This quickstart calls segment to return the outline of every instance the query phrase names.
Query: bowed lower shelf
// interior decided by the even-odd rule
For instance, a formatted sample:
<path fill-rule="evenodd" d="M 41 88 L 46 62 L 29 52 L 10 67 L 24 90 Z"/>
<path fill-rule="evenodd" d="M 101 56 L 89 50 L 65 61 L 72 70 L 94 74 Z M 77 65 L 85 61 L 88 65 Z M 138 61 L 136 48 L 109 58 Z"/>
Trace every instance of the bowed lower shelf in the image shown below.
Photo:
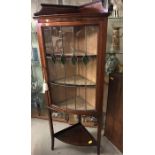
<path fill-rule="evenodd" d="M 80 75 L 73 75 L 75 76 L 66 77 L 51 81 L 50 84 L 58 85 L 62 86 L 66 86 L 70 87 L 68 86 L 72 87 L 76 86 L 77 88 L 77 86 L 82 87 L 95 87 L 96 85 L 96 83 Z"/>
<path fill-rule="evenodd" d="M 81 123 L 78 123 L 74 125 L 69 127 L 54 134 L 54 138 L 55 137 L 61 141 L 69 144 L 81 146 L 96 146 L 97 144 L 97 143 L 95 139 L 88 131 Z"/>

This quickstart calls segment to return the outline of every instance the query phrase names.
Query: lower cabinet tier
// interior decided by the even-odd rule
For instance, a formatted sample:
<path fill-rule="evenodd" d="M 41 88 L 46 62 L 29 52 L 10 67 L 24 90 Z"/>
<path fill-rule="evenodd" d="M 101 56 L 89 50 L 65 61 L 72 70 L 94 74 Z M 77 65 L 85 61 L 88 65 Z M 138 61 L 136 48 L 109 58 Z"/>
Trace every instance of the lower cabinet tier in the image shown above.
<path fill-rule="evenodd" d="M 87 78 L 84 77 L 80 75 L 72 75 L 74 76 L 65 77 L 55 80 L 52 81 L 51 84 L 59 85 L 68 86 L 74 86 L 74 87 L 78 86 L 76 87 L 81 86 L 87 86 L 85 87 L 90 86 L 88 87 L 92 86 L 96 86 L 95 82 L 92 81 L 87 79 Z"/>
<path fill-rule="evenodd" d="M 61 108 L 69 109 L 74 110 L 85 110 L 83 111 L 90 110 L 95 110 L 96 106 L 95 104 L 96 102 L 96 91 L 95 87 L 66 87 L 58 85 L 50 85 L 50 94 L 52 99 L 52 103 L 50 104 L 53 104 Z"/>
<path fill-rule="evenodd" d="M 78 123 L 74 125 L 69 127 L 54 134 L 54 138 L 55 137 L 61 141 L 66 143 L 80 146 L 93 146 L 97 145 L 97 143 L 95 139 L 87 130 L 81 123 Z"/>
<path fill-rule="evenodd" d="M 74 98 L 72 98 L 58 103 L 57 105 L 61 108 L 73 109 L 78 110 L 91 110 L 95 109 L 95 107 L 87 102 L 87 101 L 82 98 L 82 97 L 77 96 Z"/>

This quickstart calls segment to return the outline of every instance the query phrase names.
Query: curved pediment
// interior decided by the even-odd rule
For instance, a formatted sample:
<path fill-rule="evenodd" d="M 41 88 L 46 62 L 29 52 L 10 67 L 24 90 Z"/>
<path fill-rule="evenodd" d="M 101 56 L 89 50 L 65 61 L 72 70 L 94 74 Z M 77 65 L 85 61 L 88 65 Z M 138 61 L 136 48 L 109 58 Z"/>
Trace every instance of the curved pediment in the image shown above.
<path fill-rule="evenodd" d="M 61 5 L 45 4 L 41 4 L 41 8 L 42 7 L 40 11 L 35 13 L 34 12 L 34 17 L 36 18 L 40 16 L 50 16 L 66 14 L 90 14 L 90 15 L 95 13 L 99 14 L 103 14 L 107 15 L 109 14 L 103 6 L 102 3 L 102 1 L 98 0 L 98 1 L 78 6 L 68 5 Z"/>

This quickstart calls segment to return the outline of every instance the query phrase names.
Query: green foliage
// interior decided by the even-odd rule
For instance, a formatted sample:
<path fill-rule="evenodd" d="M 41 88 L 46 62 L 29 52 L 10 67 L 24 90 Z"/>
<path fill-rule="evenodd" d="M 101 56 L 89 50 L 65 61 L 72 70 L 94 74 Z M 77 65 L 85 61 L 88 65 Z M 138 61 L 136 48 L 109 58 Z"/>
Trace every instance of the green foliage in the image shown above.
<path fill-rule="evenodd" d="M 89 59 L 87 55 L 85 53 L 85 55 L 82 59 L 84 64 L 85 64 L 86 66 L 89 61 Z"/>
<path fill-rule="evenodd" d="M 72 59 L 72 63 L 74 66 L 77 62 L 77 57 L 74 55 L 73 55 Z"/>
<path fill-rule="evenodd" d="M 61 56 L 61 63 L 64 64 L 66 63 L 66 59 L 63 53 Z"/>
<path fill-rule="evenodd" d="M 52 63 L 53 62 L 55 65 L 56 61 L 56 57 L 53 53 L 51 56 Z"/>

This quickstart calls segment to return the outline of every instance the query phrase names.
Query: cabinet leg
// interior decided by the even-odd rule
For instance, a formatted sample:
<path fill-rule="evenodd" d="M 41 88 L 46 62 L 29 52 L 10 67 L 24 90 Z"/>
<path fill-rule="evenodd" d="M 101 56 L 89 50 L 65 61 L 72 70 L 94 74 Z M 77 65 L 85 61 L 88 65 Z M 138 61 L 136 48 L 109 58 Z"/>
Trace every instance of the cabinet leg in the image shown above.
<path fill-rule="evenodd" d="M 100 155 L 100 145 L 97 145 L 97 155 Z"/>
<path fill-rule="evenodd" d="M 98 123 L 98 127 L 97 131 L 98 129 L 97 134 L 97 155 L 100 155 L 100 151 L 101 139 L 101 134 L 102 126 L 102 122 L 101 119 Z"/>
<path fill-rule="evenodd" d="M 81 123 L 81 115 L 78 115 L 78 122 Z"/>
<path fill-rule="evenodd" d="M 52 150 L 54 150 L 54 138 L 52 138 L 51 149 Z"/>
<path fill-rule="evenodd" d="M 52 118 L 52 114 L 51 110 L 48 110 L 49 122 L 50 129 L 51 139 L 51 149 L 54 150 L 54 132 Z"/>

